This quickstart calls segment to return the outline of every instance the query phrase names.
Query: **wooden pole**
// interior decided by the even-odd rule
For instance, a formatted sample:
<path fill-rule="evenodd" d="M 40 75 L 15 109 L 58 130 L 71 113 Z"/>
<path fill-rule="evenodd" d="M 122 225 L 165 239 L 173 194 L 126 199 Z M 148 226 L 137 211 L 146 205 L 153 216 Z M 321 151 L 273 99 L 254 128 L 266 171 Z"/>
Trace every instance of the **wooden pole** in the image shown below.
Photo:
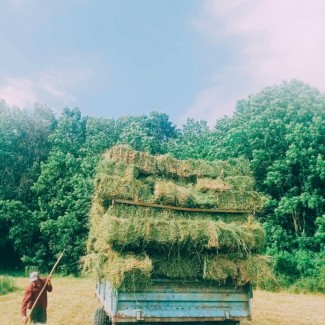
<path fill-rule="evenodd" d="M 112 204 L 119 203 L 133 205 L 143 206 L 147 207 L 160 208 L 175 210 L 183 211 L 196 212 L 217 213 L 243 214 L 252 213 L 254 212 L 252 210 L 226 209 L 217 209 L 219 208 L 213 209 L 193 208 L 179 207 L 177 206 L 163 205 L 151 203 L 142 202 L 138 201 L 133 201 L 121 199 L 114 199 L 113 201 L 112 199 Z"/>
<path fill-rule="evenodd" d="M 40 292 L 35 301 L 30 310 L 30 312 L 25 323 L 25 325 L 28 321 L 34 308 L 35 308 L 36 304 L 38 301 L 40 297 L 47 285 L 49 281 L 49 280 L 53 273 L 59 262 L 63 256 L 65 251 L 65 249 L 64 249 L 58 258 L 49 275 L 48 276 L 44 285 L 42 288 L 41 292 Z"/>

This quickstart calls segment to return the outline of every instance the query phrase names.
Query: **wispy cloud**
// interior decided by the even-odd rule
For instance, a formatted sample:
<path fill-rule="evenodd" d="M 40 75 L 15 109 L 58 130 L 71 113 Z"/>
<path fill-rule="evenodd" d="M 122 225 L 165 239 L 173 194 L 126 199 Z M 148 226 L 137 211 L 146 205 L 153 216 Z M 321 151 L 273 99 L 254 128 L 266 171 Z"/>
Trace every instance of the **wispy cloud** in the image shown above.
<path fill-rule="evenodd" d="M 278 0 L 274 1 L 264 0 L 207 0 L 202 3 L 202 12 L 192 24 L 210 44 L 215 44 L 219 46 L 227 42 L 232 44 L 233 51 L 237 53 L 231 65 L 225 66 L 209 89 L 204 89 L 198 94 L 194 104 L 187 111 L 200 116 L 200 112 L 205 112 L 202 117 L 214 123 L 214 118 L 225 114 L 223 107 L 230 105 L 227 109 L 228 115 L 233 111 L 236 100 L 240 99 L 269 85 L 294 78 L 307 82 L 323 91 L 325 90 L 325 76 L 323 72 L 325 68 L 325 19 L 325 2 L 321 0 Z M 219 95 L 206 94 L 215 90 Z M 222 95 L 222 89 L 227 95 Z"/>
<path fill-rule="evenodd" d="M 68 67 L 67 64 L 59 66 L 46 68 L 39 72 L 22 76 L 12 76 L 0 79 L 0 99 L 4 99 L 6 103 L 12 106 L 15 105 L 21 107 L 32 107 L 35 102 L 40 102 L 59 112 L 64 106 L 77 106 L 82 104 L 83 94 L 93 95 L 108 88 L 110 80 L 109 73 L 109 68 L 97 61 L 91 65 L 86 62 L 78 61 Z"/>
<path fill-rule="evenodd" d="M 22 78 L 7 78 L 2 86 L 0 84 L 0 98 L 5 100 L 8 105 L 22 107 L 30 106 L 37 101 L 37 94 L 35 90 L 35 84 L 33 80 Z"/>
<path fill-rule="evenodd" d="M 14 105 L 20 107 L 31 107 L 36 102 L 41 102 L 54 104 L 55 107 L 58 104 L 63 106 L 71 104 L 75 101 L 74 95 L 67 90 L 67 81 L 72 82 L 71 77 L 67 72 L 66 78 L 63 78 L 64 74 L 63 71 L 55 73 L 50 69 L 49 69 L 30 77 L 10 77 L 5 79 L 0 85 L 0 98 L 5 100 L 7 104 L 12 106 Z"/>
<path fill-rule="evenodd" d="M 76 94 L 79 88 L 86 83 L 91 80 L 95 72 L 89 68 L 57 68 L 51 67 L 38 74 L 39 85 L 39 89 L 45 92 L 49 95 L 61 100 L 67 104 L 70 104 L 76 101 Z"/>

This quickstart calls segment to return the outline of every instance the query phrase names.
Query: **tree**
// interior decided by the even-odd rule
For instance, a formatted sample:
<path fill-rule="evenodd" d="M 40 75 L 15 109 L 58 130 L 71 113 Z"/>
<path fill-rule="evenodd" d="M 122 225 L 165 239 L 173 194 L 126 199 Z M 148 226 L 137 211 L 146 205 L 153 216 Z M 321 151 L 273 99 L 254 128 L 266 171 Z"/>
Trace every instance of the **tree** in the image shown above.
<path fill-rule="evenodd" d="M 278 86 L 268 87 L 261 92 L 237 103 L 235 114 L 232 118 L 221 119 L 214 127 L 219 140 L 215 142 L 214 158 L 242 157 L 250 159 L 258 190 L 266 194 L 269 198 L 261 218 L 264 222 L 268 240 L 269 252 L 276 254 L 284 251 L 295 252 L 292 261 L 301 256 L 300 251 L 320 252 L 320 246 L 314 236 L 317 229 L 316 218 L 324 214 L 325 201 L 324 197 L 325 175 L 324 166 L 325 143 L 324 139 L 325 129 L 325 96 L 315 89 L 299 81 L 285 82 Z"/>
<path fill-rule="evenodd" d="M 211 145 L 214 140 L 212 133 L 209 128 L 206 121 L 202 120 L 198 121 L 189 118 L 183 126 L 182 130 L 179 131 L 176 138 L 170 140 L 168 144 L 168 151 L 174 156 L 179 159 L 186 159 L 190 158 L 199 159 L 208 159 L 211 155 L 210 151 L 213 146 Z"/>
<path fill-rule="evenodd" d="M 167 151 L 167 145 L 170 140 L 176 137 L 177 133 L 176 126 L 171 123 L 168 116 L 164 113 L 152 112 L 148 115 L 137 116 L 127 116 L 117 119 L 116 124 L 116 133 L 118 136 L 118 143 L 130 145 L 133 149 L 141 151 L 146 151 L 152 154 L 165 154 Z"/>
<path fill-rule="evenodd" d="M 9 200 L 0 200 L 0 268 L 13 267 L 21 264 L 20 258 L 30 253 L 30 250 L 33 246 L 34 238 L 38 233 L 38 226 L 36 223 L 31 211 L 23 204 L 19 201 Z"/>
<path fill-rule="evenodd" d="M 48 137 L 53 131 L 56 125 L 56 120 L 51 110 L 40 106 L 36 105 L 32 111 L 22 110 L 16 107 L 11 108 L 6 106 L 3 101 L 0 105 L 0 169 L 1 173 L 0 182 L 0 198 L 5 199 L 19 200 L 30 207 L 35 207 L 37 200 L 30 189 L 32 184 L 35 182 L 40 172 L 40 163 L 46 159 L 50 149 Z"/>
<path fill-rule="evenodd" d="M 85 247 L 85 240 L 87 233 L 87 214 L 90 206 L 91 182 L 89 178 L 83 172 L 82 166 L 83 154 L 83 148 L 86 137 L 86 118 L 82 118 L 80 111 L 76 109 L 71 110 L 66 108 L 61 115 L 57 128 L 50 137 L 52 148 L 47 161 L 41 165 L 41 173 L 33 188 L 39 199 L 39 210 L 37 214 L 37 218 L 40 226 L 40 234 L 37 254 L 25 259 L 26 263 L 37 263 L 46 268 L 51 262 L 55 260 L 54 256 L 65 248 L 68 248 L 61 266 L 61 270 L 68 272 L 78 272 L 79 257 L 83 254 Z"/>

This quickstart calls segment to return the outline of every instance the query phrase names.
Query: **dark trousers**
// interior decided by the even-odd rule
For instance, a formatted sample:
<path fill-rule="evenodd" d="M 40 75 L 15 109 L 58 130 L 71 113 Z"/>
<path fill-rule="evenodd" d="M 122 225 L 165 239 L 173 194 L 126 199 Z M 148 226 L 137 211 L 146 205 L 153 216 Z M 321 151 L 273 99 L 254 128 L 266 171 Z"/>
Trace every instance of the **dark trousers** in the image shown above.
<path fill-rule="evenodd" d="M 46 309 L 44 309 L 40 307 L 35 307 L 32 312 L 30 317 L 33 324 L 34 323 L 44 323 L 44 325 L 47 321 L 47 314 Z"/>

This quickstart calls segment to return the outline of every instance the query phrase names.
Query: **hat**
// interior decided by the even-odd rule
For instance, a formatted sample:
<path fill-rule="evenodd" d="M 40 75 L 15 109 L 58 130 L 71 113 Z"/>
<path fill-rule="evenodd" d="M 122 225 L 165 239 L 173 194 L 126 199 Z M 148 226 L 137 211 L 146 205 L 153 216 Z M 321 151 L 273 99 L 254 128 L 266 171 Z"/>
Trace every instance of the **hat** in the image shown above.
<path fill-rule="evenodd" d="M 39 277 L 39 273 L 35 271 L 36 272 L 32 272 L 29 277 L 30 281 L 31 282 L 32 282 L 36 281 Z"/>

